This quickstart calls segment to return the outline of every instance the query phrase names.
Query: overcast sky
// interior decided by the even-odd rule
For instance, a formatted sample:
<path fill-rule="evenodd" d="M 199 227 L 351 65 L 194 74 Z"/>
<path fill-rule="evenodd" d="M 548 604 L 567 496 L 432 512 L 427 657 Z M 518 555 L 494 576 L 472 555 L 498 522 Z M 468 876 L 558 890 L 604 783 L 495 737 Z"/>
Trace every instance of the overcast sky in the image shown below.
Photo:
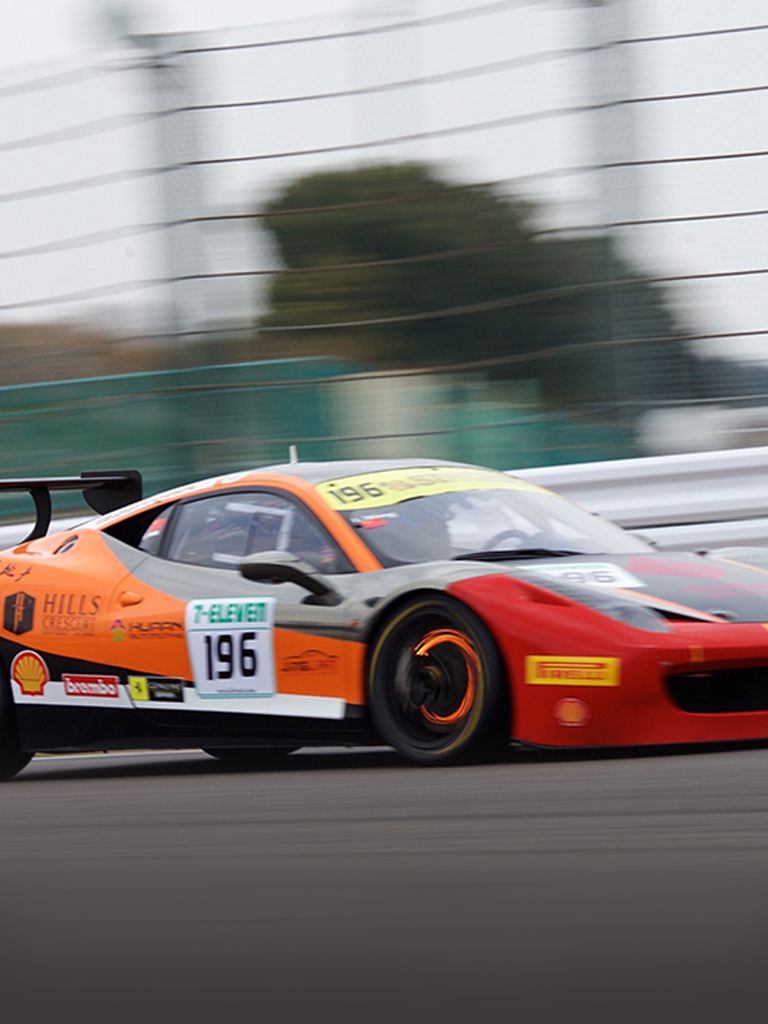
<path fill-rule="evenodd" d="M 354 5 L 341 0 L 183 0 L 126 0 L 122 3 L 103 0 L 29 0 L 25 3 L 13 3 L 3 14 L 3 29 L 0 33 L 0 65 L 5 67 L 74 56 L 88 57 L 88 52 L 102 48 L 111 24 L 116 17 L 129 17 L 140 32 L 176 32 L 215 29 L 230 26 L 279 21 L 345 11 Z M 378 5 L 398 9 L 396 3 Z"/>
<path fill-rule="evenodd" d="M 395 21 L 471 6 L 470 0 L 357 0 L 278 0 L 138 0 L 133 4 L 109 4 L 100 0 L 27 0 L 6 9 L 0 39 L 0 83 L 33 73 L 26 68 L 56 60 L 87 63 L 103 57 L 113 26 L 127 14 L 132 31 L 151 33 L 193 31 L 313 18 L 311 31 L 368 24 L 372 18 Z M 593 196 L 547 190 L 544 179 L 534 198 L 559 206 L 560 219 L 568 202 L 583 220 L 632 210 L 645 217 L 768 207 L 768 161 L 750 160 L 716 164 L 691 165 L 690 170 L 660 168 L 620 181 L 609 205 L 592 183 Z M 430 52 L 427 32 L 417 51 L 358 47 L 351 80 L 385 81 L 502 58 L 505 54 L 543 48 L 534 30 L 524 39 L 526 25 L 544 27 L 546 46 L 584 44 L 580 26 L 586 15 L 568 0 L 550 0 L 546 22 L 533 15 L 497 23 L 516 27 L 508 38 L 491 38 L 479 18 L 439 37 L 440 52 Z M 768 149 L 768 92 L 736 99 L 644 106 L 634 117 L 634 138 L 617 138 L 617 156 L 669 156 L 687 153 Z M 634 87 L 638 94 L 667 94 L 682 90 L 768 86 L 765 62 L 768 32 L 635 48 Z M 637 261 L 662 273 L 684 274 L 767 266 L 766 217 L 740 220 L 635 231 L 629 241 Z M 532 101 L 555 107 L 568 97 L 569 82 L 531 73 L 507 86 L 487 82 L 482 97 L 468 86 L 443 90 L 445 110 L 432 93 L 410 105 L 393 94 L 375 108 L 379 135 L 520 112 Z M 584 125 L 560 123 L 547 134 L 511 129 L 503 141 L 485 134 L 386 155 L 449 160 L 476 180 L 537 171 L 549 160 L 571 163 L 582 156 Z M 768 22 L 768 0 L 626 0 L 627 26 L 637 34 L 697 31 Z M 675 285 L 674 299 L 694 330 L 759 330 L 768 327 L 765 279 L 750 277 L 703 286 Z M 83 99 L 83 109 L 65 110 L 52 91 L 45 107 L 15 103 L 0 121 L 0 141 L 18 139 L 38 128 L 45 130 L 145 105 L 139 91 L 116 98 L 106 88 Z M 82 208 L 57 198 L 55 204 L 6 203 L 2 237 L 18 246 L 46 240 L 45 229 L 63 238 L 85 228 Z M 271 66 L 266 57 L 248 65 L 249 88 L 284 90 L 281 94 L 344 87 L 350 83 L 336 79 L 332 59 L 318 66 L 287 56 Z M 92 165 L 91 151 L 57 145 L 29 163 L 30 152 L 8 154 L 0 167 L 0 192 L 12 191 L 24 183 L 76 177 L 77 165 Z M 33 296 L 32 282 L 55 293 L 82 286 L 74 274 L 101 283 L 100 273 L 110 262 L 90 267 L 82 258 L 64 263 L 36 259 L 34 276 L 29 275 L 30 260 L 5 263 L 5 294 Z M 232 121 L 217 144 L 226 150 L 240 134 L 257 131 L 269 149 L 289 148 L 319 127 L 304 117 L 255 124 Z M 210 198 L 217 206 L 236 202 L 273 180 L 248 166 L 218 177 Z M 335 137 L 330 119 L 315 145 L 349 139 L 348 126 L 364 131 L 368 108 L 357 107 Z M 163 267 L 149 266 L 155 256 L 138 240 L 118 253 L 120 260 L 143 261 L 138 277 L 162 273 Z M 713 350 L 752 358 L 764 356 L 768 337 L 746 342 L 718 342 Z M 111 222 L 96 193 L 92 196 L 93 229 Z M 622 204 L 622 189 L 633 188 L 632 205 Z M 134 144 L 115 135 L 114 151 Z M 125 268 L 116 265 L 114 280 L 126 277 Z M 278 34 L 293 36 L 292 28 L 283 24 Z M 255 251 L 247 246 L 239 258 L 252 258 Z M 300 21 L 293 27 L 298 35 L 308 27 Z M 110 210 L 123 204 L 110 195 Z M 283 173 L 306 170 L 297 164 Z M 136 217 L 152 219 L 143 209 Z M 207 135 L 216 136 L 218 122 Z"/>

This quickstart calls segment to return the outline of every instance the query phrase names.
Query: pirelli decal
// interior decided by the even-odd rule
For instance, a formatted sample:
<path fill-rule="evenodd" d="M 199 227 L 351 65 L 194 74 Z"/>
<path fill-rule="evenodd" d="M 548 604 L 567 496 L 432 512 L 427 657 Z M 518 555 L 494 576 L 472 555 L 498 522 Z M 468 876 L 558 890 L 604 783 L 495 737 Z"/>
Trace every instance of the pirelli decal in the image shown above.
<path fill-rule="evenodd" d="M 620 684 L 621 661 L 617 658 L 609 657 L 543 656 L 526 656 L 525 665 L 525 683 L 533 685 L 553 685 L 603 687 L 614 687 Z"/>

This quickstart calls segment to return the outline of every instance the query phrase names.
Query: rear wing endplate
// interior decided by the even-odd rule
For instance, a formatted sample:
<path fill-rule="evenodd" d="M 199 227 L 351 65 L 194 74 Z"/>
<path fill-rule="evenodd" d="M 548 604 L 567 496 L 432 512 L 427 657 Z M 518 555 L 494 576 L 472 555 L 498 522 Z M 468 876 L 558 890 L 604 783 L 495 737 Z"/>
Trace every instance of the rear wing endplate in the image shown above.
<path fill-rule="evenodd" d="M 138 470 L 85 472 L 79 476 L 0 479 L 0 492 L 28 492 L 34 501 L 36 516 L 34 527 L 24 542 L 45 536 L 50 525 L 52 514 L 51 492 L 56 491 L 81 491 L 88 505 L 99 514 L 105 514 L 141 499 L 143 492 L 142 476 Z"/>

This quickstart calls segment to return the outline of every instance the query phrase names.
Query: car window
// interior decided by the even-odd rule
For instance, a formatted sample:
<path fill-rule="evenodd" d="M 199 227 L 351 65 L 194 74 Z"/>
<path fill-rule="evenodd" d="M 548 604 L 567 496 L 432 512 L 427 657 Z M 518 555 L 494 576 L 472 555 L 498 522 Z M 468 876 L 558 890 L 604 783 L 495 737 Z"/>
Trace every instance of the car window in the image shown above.
<path fill-rule="evenodd" d="M 345 518 L 385 567 L 466 556 L 474 552 L 515 551 L 533 548 L 567 550 L 584 555 L 641 553 L 650 549 L 638 538 L 628 534 L 615 525 L 542 488 L 495 471 L 458 467 L 427 467 L 414 471 L 383 471 L 322 483 L 318 488 L 323 498 Z"/>
<path fill-rule="evenodd" d="M 163 508 L 152 520 L 147 528 L 142 535 L 138 545 L 141 550 L 151 554 L 157 554 L 161 541 L 169 516 L 169 509 Z"/>
<path fill-rule="evenodd" d="M 352 572 L 352 566 L 325 530 L 306 509 L 291 499 L 269 492 L 250 491 L 215 495 L 186 502 L 179 506 L 174 519 L 167 554 L 168 559 L 205 566 L 237 569 L 246 555 L 267 551 L 290 551 L 324 573 Z"/>

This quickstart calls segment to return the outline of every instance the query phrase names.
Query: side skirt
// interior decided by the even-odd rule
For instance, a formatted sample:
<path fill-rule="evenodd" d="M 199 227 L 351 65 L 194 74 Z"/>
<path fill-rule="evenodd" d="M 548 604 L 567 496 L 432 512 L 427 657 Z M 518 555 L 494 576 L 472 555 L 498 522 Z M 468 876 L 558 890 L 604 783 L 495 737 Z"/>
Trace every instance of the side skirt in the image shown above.
<path fill-rule="evenodd" d="M 380 741 L 372 729 L 363 708 L 349 707 L 345 719 L 339 721 L 263 716 L 256 717 L 215 712 L 186 712 L 183 717 L 172 712 L 155 712 L 150 719 L 129 709 L 71 708 L 16 705 L 16 715 L 22 749 L 35 752 L 69 752 L 93 750 L 146 749 L 204 747 L 250 747 L 364 745 Z"/>

